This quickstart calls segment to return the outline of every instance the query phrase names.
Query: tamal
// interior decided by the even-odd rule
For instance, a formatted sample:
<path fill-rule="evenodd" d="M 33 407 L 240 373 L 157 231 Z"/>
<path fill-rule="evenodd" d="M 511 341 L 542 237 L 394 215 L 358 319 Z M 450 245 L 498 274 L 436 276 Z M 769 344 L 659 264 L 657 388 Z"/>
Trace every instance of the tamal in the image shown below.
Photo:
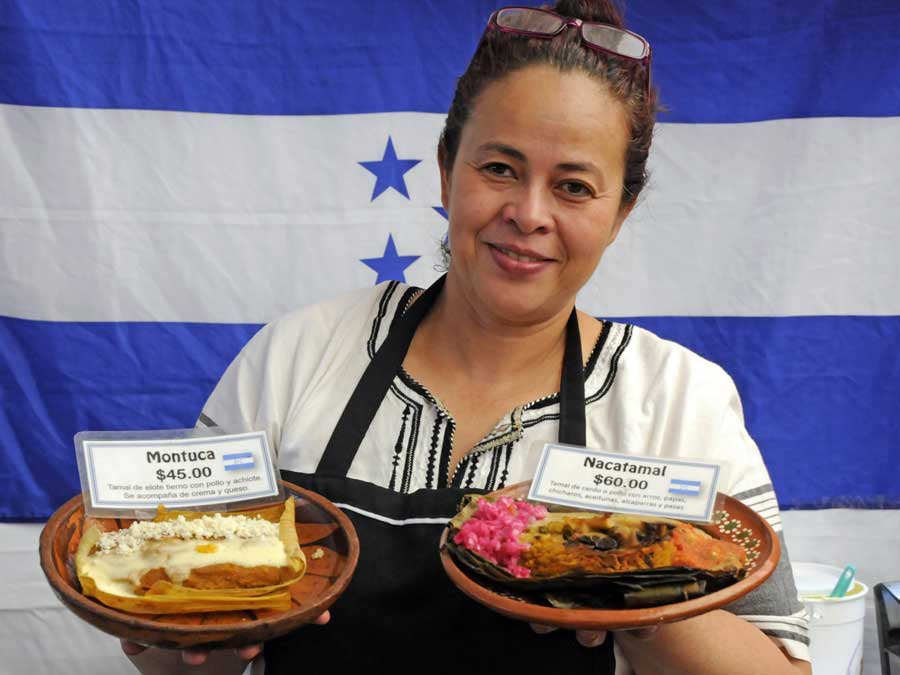
<path fill-rule="evenodd" d="M 451 522 L 447 547 L 461 567 L 484 584 L 497 586 L 524 599 L 560 607 L 634 608 L 667 604 L 712 592 L 743 578 L 746 573 L 746 553 L 740 545 L 716 538 L 697 526 L 674 519 L 599 512 L 553 511 L 521 499 L 468 496 Z"/>
<path fill-rule="evenodd" d="M 294 500 L 288 498 L 282 506 L 233 515 L 161 510 L 153 521 L 139 521 L 122 530 L 104 532 L 95 524 L 86 528 L 76 554 L 76 572 L 84 594 L 93 597 L 108 606 L 130 612 L 159 614 L 251 609 L 288 609 L 291 603 L 288 586 L 303 577 L 307 563 L 296 536 Z"/>

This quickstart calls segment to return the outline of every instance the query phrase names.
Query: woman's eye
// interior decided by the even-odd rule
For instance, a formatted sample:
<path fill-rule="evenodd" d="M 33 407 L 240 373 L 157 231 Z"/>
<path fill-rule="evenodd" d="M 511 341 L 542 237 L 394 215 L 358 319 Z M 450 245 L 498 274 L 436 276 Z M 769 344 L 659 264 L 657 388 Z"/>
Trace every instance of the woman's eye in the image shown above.
<path fill-rule="evenodd" d="M 568 181 L 562 184 L 562 188 L 568 195 L 578 197 L 584 197 L 593 196 L 592 190 L 586 185 L 580 182 Z"/>
<path fill-rule="evenodd" d="M 483 168 L 484 171 L 494 176 L 503 177 L 509 177 L 513 176 L 512 169 L 508 165 L 501 163 L 496 162 L 485 165 Z"/>

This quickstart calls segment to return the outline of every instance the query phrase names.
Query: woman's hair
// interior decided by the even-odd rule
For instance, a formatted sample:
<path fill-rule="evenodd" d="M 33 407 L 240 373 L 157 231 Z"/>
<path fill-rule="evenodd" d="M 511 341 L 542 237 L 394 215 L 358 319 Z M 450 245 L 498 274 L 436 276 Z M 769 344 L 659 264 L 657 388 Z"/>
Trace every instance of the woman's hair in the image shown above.
<path fill-rule="evenodd" d="M 646 167 L 657 108 L 657 95 L 654 89 L 646 96 L 646 79 L 649 75 L 644 64 L 610 55 L 590 48 L 581 41 L 578 31 L 568 28 L 553 39 L 532 38 L 496 30 L 486 30 L 467 69 L 458 82 L 439 142 L 439 158 L 445 170 L 450 174 L 456 157 L 462 133 L 476 99 L 486 86 L 530 65 L 547 64 L 564 71 L 579 71 L 587 74 L 605 85 L 610 93 L 622 104 L 626 113 L 630 135 L 626 154 L 622 205 L 633 203 L 647 181 Z M 624 29 L 623 17 L 612 0 L 558 0 L 554 7 L 545 7 L 567 17 L 603 23 Z"/>

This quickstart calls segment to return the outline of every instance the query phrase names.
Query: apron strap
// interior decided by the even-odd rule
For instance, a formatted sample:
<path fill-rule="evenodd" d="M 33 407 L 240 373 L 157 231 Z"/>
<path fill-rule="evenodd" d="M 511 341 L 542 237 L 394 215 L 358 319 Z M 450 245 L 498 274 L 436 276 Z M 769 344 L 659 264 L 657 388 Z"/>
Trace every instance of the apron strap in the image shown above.
<path fill-rule="evenodd" d="M 317 474 L 336 476 L 346 476 L 354 458 L 391 384 L 402 364 L 418 325 L 431 309 L 444 284 L 446 275 L 442 275 L 418 298 L 396 322 L 368 365 L 344 409 L 316 469 Z M 566 338 L 561 379 L 559 442 L 585 446 L 586 439 L 584 405 L 584 375 L 580 335 L 576 311 L 574 307 L 566 325 Z"/>
<path fill-rule="evenodd" d="M 442 275 L 417 299 L 397 321 L 370 362 L 347 403 L 331 436 L 316 470 L 320 474 L 336 476 L 346 476 L 352 462 L 390 385 L 402 364 L 418 325 L 433 305 L 444 283 L 446 275 Z"/>
<path fill-rule="evenodd" d="M 580 334 L 576 309 L 573 309 L 566 326 L 566 340 L 559 396 L 560 406 L 559 442 L 572 445 L 586 446 L 585 395 L 584 373 Z"/>

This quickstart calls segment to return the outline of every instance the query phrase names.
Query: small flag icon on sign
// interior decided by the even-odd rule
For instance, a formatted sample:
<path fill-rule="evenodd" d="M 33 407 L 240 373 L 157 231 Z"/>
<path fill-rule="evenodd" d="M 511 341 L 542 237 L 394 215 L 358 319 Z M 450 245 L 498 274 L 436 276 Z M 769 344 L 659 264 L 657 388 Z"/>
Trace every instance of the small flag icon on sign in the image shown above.
<path fill-rule="evenodd" d="M 691 496 L 699 496 L 701 489 L 701 482 L 697 481 L 678 479 L 671 479 L 668 492 L 672 494 Z"/>
<path fill-rule="evenodd" d="M 226 471 L 249 469 L 253 468 L 255 464 L 252 452 L 242 452 L 236 453 L 226 454 L 222 456 L 224 467 Z"/>

